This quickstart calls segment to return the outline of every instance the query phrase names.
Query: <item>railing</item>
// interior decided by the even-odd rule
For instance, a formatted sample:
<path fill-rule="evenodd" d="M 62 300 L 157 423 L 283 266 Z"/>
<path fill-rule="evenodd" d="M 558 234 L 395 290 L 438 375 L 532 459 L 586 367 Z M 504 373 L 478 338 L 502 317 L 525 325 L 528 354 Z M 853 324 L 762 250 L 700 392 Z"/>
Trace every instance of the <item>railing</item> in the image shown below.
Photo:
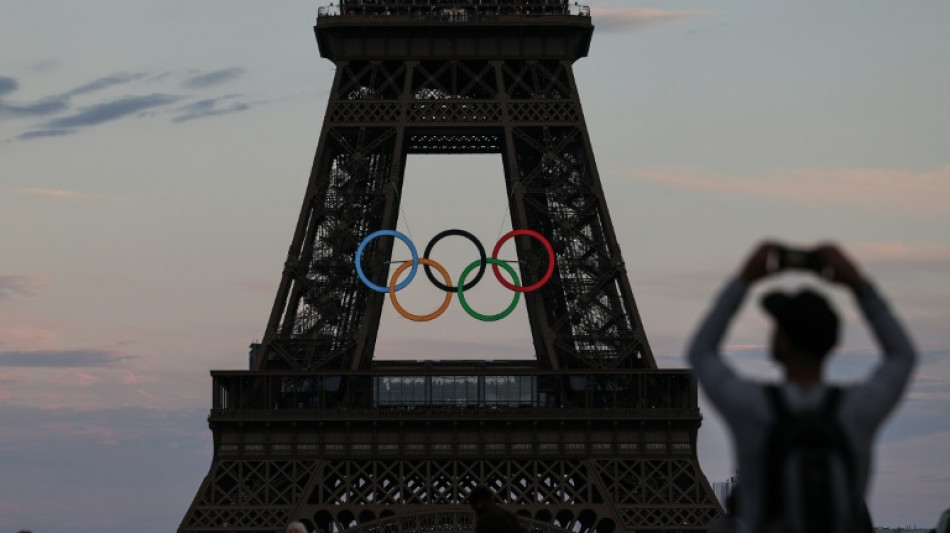
<path fill-rule="evenodd" d="M 631 370 L 589 371 L 570 370 L 546 371 L 524 368 L 493 368 L 489 367 L 464 369 L 408 368 L 377 371 L 296 372 L 292 371 L 213 371 L 213 414 L 224 417 L 266 413 L 269 417 L 296 416 L 308 411 L 320 416 L 390 416 L 399 418 L 434 417 L 473 417 L 524 415 L 540 418 L 552 417 L 591 416 L 593 412 L 638 413 L 643 416 L 698 413 L 695 379 L 686 370 Z"/>
<path fill-rule="evenodd" d="M 462 532 L 474 530 L 473 515 L 470 511 L 457 512 L 445 511 L 443 512 L 427 512 L 401 515 L 388 517 L 347 528 L 346 532 L 357 533 L 363 533 L 441 531 L 458 531 Z M 521 516 L 517 516 L 523 531 L 534 533 L 564 533 L 570 531 L 549 523 Z"/>
<path fill-rule="evenodd" d="M 354 2 L 342 2 L 337 5 L 332 4 L 318 8 L 318 19 L 342 15 L 375 16 L 389 16 L 398 15 L 407 16 L 412 20 L 465 22 L 491 20 L 501 16 L 527 16 L 568 15 L 590 17 L 589 6 L 555 0 L 531 0 L 520 2 L 500 2 L 494 1 L 488 2 L 470 1 L 466 2 L 408 1 L 361 0 Z"/>
<path fill-rule="evenodd" d="M 215 451 L 223 456 L 246 455 L 267 455 L 277 457 L 295 453 L 304 455 L 364 457 L 368 456 L 431 457 L 463 454 L 485 456 L 506 456 L 535 457 L 541 455 L 595 456 L 638 455 L 654 456 L 687 455 L 694 452 L 694 445 L 690 442 L 634 442 L 601 440 L 564 442 L 558 438 L 552 439 L 550 435 L 507 442 L 487 442 L 480 440 L 469 442 L 460 442 L 442 433 L 440 439 L 426 442 L 406 439 L 398 435 L 390 433 L 383 436 L 376 434 L 361 437 L 359 442 L 345 442 L 345 439 L 333 442 L 261 443 L 219 443 Z M 678 438 L 688 438 L 686 433 L 680 432 Z"/>

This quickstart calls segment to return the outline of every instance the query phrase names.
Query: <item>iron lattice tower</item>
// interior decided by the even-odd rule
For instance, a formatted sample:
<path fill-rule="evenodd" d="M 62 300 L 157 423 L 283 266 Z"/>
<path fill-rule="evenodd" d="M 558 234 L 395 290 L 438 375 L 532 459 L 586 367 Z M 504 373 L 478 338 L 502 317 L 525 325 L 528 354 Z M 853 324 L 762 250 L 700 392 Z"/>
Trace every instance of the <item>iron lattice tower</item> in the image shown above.
<path fill-rule="evenodd" d="M 700 421 L 696 385 L 686 370 L 657 370 L 638 312 L 608 213 L 572 71 L 573 62 L 587 54 L 593 29 L 587 9 L 549 0 L 494 4 L 415 2 L 359 4 L 344 0 L 339 6 L 320 9 L 315 30 L 321 55 L 335 63 L 335 75 L 313 168 L 272 311 L 261 344 L 253 346 L 251 371 L 213 371 L 213 406 L 208 420 L 214 435 L 214 460 L 178 532 L 281 532 L 290 520 L 304 519 L 323 531 L 383 532 L 466 531 L 473 529 L 466 494 L 477 484 L 487 484 L 534 532 L 701 531 L 721 510 L 698 464 L 695 446 Z M 551 241 L 557 258 L 553 278 L 539 290 L 525 295 L 535 353 L 535 360 L 427 363 L 372 360 L 385 295 L 366 288 L 354 270 L 354 255 L 363 237 L 378 229 L 395 229 L 407 154 L 496 153 L 502 156 L 513 227 L 536 230 Z M 393 238 L 375 239 L 362 256 L 366 272 L 378 285 L 387 283 Z M 549 259 L 533 238 L 515 238 L 522 280 L 538 280 Z"/>

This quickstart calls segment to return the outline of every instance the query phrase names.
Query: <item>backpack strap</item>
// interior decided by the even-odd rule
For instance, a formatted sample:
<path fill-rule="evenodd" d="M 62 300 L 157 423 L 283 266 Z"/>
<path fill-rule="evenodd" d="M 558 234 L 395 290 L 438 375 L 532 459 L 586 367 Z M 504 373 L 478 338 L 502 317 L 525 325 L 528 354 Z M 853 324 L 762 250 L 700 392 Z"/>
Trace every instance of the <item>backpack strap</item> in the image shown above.
<path fill-rule="evenodd" d="M 790 414 L 781 388 L 775 384 L 766 384 L 763 389 L 767 399 L 777 420 L 783 420 L 789 418 Z"/>
<path fill-rule="evenodd" d="M 777 451 L 780 431 L 790 416 L 786 403 L 781 390 L 777 384 L 765 384 L 762 389 L 774 418 L 772 426 L 766 439 L 764 455 L 766 464 L 764 470 L 765 486 L 772 487 L 777 487 L 777 480 L 773 478 L 778 469 L 777 467 L 781 459 Z M 781 505 L 777 491 L 768 489 L 763 506 L 763 516 L 766 522 L 776 518 Z"/>
<path fill-rule="evenodd" d="M 843 390 L 841 387 L 833 386 L 828 388 L 821 404 L 821 411 L 824 416 L 834 419 L 839 405 L 843 395 Z"/>
<path fill-rule="evenodd" d="M 838 424 L 837 413 L 845 392 L 843 388 L 834 386 L 828 388 L 821 406 L 821 412 L 823 416 L 835 422 L 836 426 L 840 428 L 836 435 L 840 448 L 846 452 L 844 456 L 845 460 L 845 466 L 850 479 L 854 480 L 855 471 L 854 456 L 854 447 Z"/>
<path fill-rule="evenodd" d="M 856 467 L 854 454 L 855 452 L 853 444 L 841 429 L 836 435 L 839 442 L 839 449 L 843 450 L 844 467 L 849 483 L 849 488 L 853 493 L 854 499 L 852 505 L 854 506 L 851 510 L 853 521 L 850 525 L 852 533 L 873 533 L 873 524 L 864 497 L 853 484 L 856 480 Z M 822 415 L 834 420 L 837 425 L 840 420 L 837 415 L 841 402 L 844 397 L 845 391 L 842 387 L 834 386 L 828 389 L 822 404 Z"/>

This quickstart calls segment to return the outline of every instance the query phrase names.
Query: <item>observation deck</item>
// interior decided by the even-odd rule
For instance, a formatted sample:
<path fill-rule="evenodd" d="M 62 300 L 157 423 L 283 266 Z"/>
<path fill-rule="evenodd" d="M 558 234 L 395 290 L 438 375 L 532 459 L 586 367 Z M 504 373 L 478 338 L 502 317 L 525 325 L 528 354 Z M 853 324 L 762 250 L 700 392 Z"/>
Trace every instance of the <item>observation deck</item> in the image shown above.
<path fill-rule="evenodd" d="M 444 413 L 450 417 L 492 417 L 503 409 L 509 417 L 513 412 L 529 413 L 528 418 L 544 417 L 547 409 L 560 418 L 569 418 L 568 412 L 582 419 L 597 415 L 598 411 L 610 410 L 613 417 L 622 412 L 629 418 L 699 418 L 695 381 L 686 370 L 545 370 L 521 367 L 428 365 L 420 363 L 361 371 L 306 372 L 302 371 L 213 371 L 214 389 L 212 419 L 272 419 L 287 415 L 320 418 L 336 415 L 393 416 L 415 417 L 413 410 L 428 411 L 423 417 Z"/>
<path fill-rule="evenodd" d="M 587 55 L 593 30 L 589 7 L 557 0 L 440 2 L 398 0 L 393 2 L 364 0 L 360 1 L 344 1 L 319 8 L 315 29 L 321 56 L 331 60 L 350 59 L 454 58 L 459 60 L 492 57 L 509 57 L 547 59 L 570 57 L 573 61 Z"/>
<path fill-rule="evenodd" d="M 341 458 L 377 455 L 397 457 L 484 456 L 600 456 L 687 455 L 695 453 L 695 432 L 700 420 L 695 379 L 685 370 L 544 370 L 510 362 L 384 362 L 366 371 L 213 371 L 213 405 L 209 419 L 210 427 L 240 425 L 243 429 L 237 432 L 217 433 L 216 453 L 222 456 L 250 455 L 273 456 L 302 451 Z"/>

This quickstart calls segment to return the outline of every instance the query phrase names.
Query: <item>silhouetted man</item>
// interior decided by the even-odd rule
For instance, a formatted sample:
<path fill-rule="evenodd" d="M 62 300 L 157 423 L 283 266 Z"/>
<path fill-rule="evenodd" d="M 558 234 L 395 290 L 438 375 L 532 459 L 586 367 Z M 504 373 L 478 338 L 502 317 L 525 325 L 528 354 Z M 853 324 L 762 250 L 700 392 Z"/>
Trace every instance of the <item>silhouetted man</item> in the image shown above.
<path fill-rule="evenodd" d="M 522 529 L 515 515 L 501 508 L 496 504 L 494 492 L 483 486 L 476 486 L 470 494 L 470 503 L 476 514 L 476 533 L 522 533 Z"/>
<path fill-rule="evenodd" d="M 740 517 L 746 531 L 756 533 L 784 531 L 789 520 L 796 517 L 769 515 L 765 499 L 771 488 L 765 466 L 777 415 L 772 407 L 777 400 L 784 403 L 788 412 L 799 413 L 817 409 L 824 404 L 831 388 L 823 382 L 823 364 L 838 339 L 838 317 L 825 298 L 809 288 L 793 294 L 775 292 L 765 295 L 761 303 L 775 324 L 771 342 L 771 356 L 783 369 L 785 379 L 779 386 L 770 388 L 738 376 L 720 357 L 720 346 L 728 326 L 751 286 L 766 277 L 783 269 L 781 260 L 788 251 L 777 244 L 767 243 L 757 248 L 742 267 L 737 277 L 730 280 L 701 324 L 689 348 L 688 356 L 699 382 L 716 408 L 721 412 L 732 433 L 738 466 Z M 783 268 L 802 268 L 820 272 L 827 280 L 850 289 L 883 352 L 883 358 L 866 381 L 840 389 L 833 415 L 850 449 L 852 496 L 862 503 L 868 483 L 872 441 L 881 423 L 897 404 L 910 377 L 916 356 L 910 340 L 877 291 L 836 246 L 822 246 L 811 252 L 801 253 Z M 780 259 L 778 268 L 774 267 L 776 257 Z"/>

